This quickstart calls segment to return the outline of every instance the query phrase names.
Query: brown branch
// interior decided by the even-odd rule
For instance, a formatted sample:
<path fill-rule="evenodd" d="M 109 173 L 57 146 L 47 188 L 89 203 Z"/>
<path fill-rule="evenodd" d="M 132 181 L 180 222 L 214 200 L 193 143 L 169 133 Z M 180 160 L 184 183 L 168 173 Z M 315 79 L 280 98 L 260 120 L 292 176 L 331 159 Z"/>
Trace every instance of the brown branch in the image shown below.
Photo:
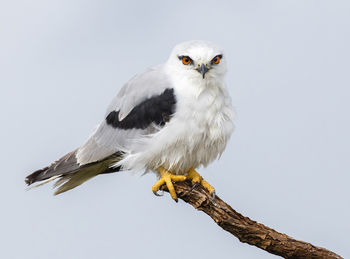
<path fill-rule="evenodd" d="M 192 190 L 192 186 L 190 182 L 175 182 L 174 186 L 179 198 L 190 204 L 195 208 L 204 212 L 210 216 L 220 227 L 229 232 L 239 239 L 240 241 L 260 248 L 270 253 L 281 256 L 285 258 L 342 258 L 342 257 L 324 248 L 318 247 L 306 242 L 296 240 L 284 234 L 278 232 L 255 221 L 243 216 L 234 210 L 217 196 L 212 200 L 207 190 L 205 190 L 201 185 L 197 186 Z M 167 191 L 166 187 L 164 185 L 161 189 Z"/>

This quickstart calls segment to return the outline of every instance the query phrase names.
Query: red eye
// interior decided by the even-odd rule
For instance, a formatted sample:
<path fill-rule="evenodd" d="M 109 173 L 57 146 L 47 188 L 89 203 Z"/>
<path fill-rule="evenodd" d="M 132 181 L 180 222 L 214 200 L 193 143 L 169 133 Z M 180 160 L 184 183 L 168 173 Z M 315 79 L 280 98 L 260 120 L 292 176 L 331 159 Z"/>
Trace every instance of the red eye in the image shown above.
<path fill-rule="evenodd" d="M 185 56 L 186 57 L 182 57 L 182 63 L 185 65 L 189 65 L 191 62 L 192 61 L 189 57 Z"/>
<path fill-rule="evenodd" d="M 219 56 L 217 56 L 213 58 L 212 61 L 213 64 L 219 64 L 221 59 L 221 57 Z"/>

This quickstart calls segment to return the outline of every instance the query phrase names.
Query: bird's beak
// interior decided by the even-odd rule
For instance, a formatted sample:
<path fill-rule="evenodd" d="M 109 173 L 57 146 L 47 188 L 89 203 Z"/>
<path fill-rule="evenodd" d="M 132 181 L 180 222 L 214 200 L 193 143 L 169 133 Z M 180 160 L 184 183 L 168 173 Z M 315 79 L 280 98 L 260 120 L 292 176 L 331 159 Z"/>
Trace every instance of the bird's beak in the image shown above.
<path fill-rule="evenodd" d="M 210 70 L 203 64 L 195 70 L 199 71 L 198 72 L 202 74 L 203 79 L 205 78 L 205 74 Z"/>

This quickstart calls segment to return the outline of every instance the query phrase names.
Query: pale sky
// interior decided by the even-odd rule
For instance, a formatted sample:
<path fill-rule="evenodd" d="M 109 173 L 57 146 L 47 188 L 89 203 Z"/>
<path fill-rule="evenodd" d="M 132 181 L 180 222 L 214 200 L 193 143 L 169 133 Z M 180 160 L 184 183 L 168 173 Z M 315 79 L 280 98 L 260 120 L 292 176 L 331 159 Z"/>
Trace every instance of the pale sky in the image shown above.
<path fill-rule="evenodd" d="M 225 49 L 229 70 L 226 80 L 237 114 L 236 129 L 221 159 L 198 171 L 216 188 L 218 195 L 240 213 L 288 235 L 334 251 L 346 258 L 350 256 L 349 238 L 350 226 L 350 166 L 349 162 L 350 130 L 350 1 L 303 0 L 177 1 L 17 1 L 0 1 L 0 94 L 2 187 L 0 193 L 1 210 L 0 233 L 0 257 L 17 259 L 164 258 L 277 258 L 259 249 L 242 243 L 235 237 L 219 228 L 210 218 L 181 201 L 177 205 L 169 196 L 155 197 L 150 189 L 157 179 L 152 173 L 142 177 L 125 172 L 98 177 L 67 193 L 54 197 L 51 184 L 28 192 L 24 183 L 25 176 L 35 170 L 45 166 L 84 143 L 93 129 L 103 118 L 107 106 L 117 92 L 132 76 L 166 60 L 175 44 L 186 40 L 201 39 L 216 42 Z"/>

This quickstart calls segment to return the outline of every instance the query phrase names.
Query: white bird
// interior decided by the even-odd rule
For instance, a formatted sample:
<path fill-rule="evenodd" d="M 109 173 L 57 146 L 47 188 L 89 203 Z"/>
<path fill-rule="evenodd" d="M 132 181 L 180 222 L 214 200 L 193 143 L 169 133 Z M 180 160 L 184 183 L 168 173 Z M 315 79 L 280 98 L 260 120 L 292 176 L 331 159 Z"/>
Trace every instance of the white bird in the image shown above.
<path fill-rule="evenodd" d="M 194 183 L 203 185 L 212 194 L 216 194 L 214 189 L 194 170 L 200 166 L 206 166 L 222 154 L 234 128 L 234 112 L 224 80 L 226 69 L 226 59 L 221 48 L 215 44 L 204 41 L 188 41 L 175 46 L 169 58 L 166 63 L 150 68 L 141 74 L 137 75 L 125 84 L 108 108 L 104 119 L 89 138 L 85 144 L 50 165 L 27 176 L 26 181 L 28 185 L 39 181 L 39 185 L 56 179 L 57 194 L 70 190 L 97 175 L 123 170 L 156 172 L 160 178 L 152 188 L 155 195 L 163 184 L 166 184 L 173 199 L 177 201 L 177 196 L 172 182 L 190 179 Z"/>

